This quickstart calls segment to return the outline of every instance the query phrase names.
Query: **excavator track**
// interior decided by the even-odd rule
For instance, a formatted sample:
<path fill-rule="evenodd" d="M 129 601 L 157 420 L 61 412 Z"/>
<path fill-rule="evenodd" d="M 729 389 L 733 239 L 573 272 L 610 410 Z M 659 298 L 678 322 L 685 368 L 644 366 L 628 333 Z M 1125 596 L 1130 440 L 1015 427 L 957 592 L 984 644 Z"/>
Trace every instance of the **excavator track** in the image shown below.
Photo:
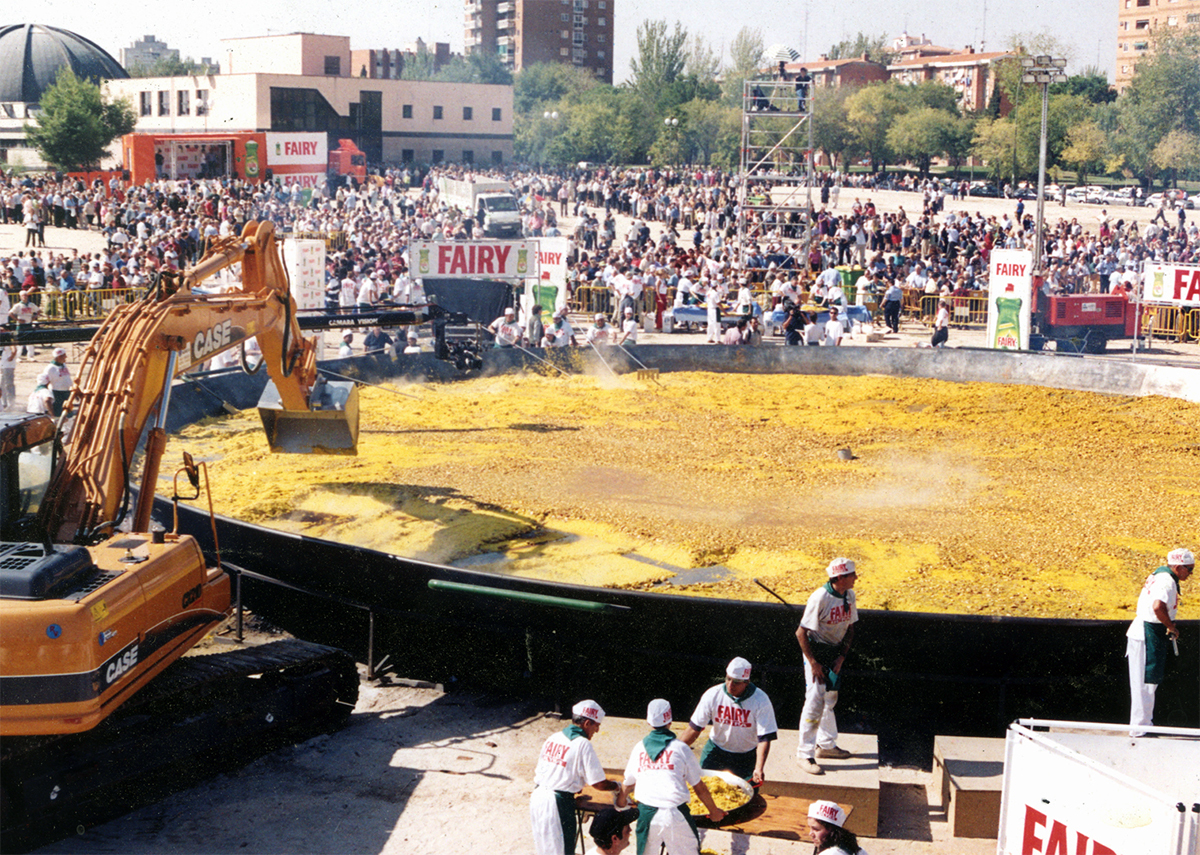
<path fill-rule="evenodd" d="M 0 748 L 0 838 L 4 852 L 25 851 L 149 804 L 220 771 L 236 768 L 279 748 L 343 726 L 357 700 L 359 676 L 351 655 L 329 647 L 291 639 L 261 645 L 180 659 L 99 726 L 89 732 L 63 736 L 6 738 Z"/>

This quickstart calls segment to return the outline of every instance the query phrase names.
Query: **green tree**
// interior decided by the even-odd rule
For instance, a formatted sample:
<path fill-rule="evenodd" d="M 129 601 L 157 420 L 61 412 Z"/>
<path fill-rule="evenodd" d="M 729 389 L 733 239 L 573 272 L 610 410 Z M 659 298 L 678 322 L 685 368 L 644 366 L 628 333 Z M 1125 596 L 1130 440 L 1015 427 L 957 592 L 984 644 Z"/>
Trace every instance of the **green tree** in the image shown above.
<path fill-rule="evenodd" d="M 486 51 L 476 51 L 467 56 L 467 62 L 473 71 L 473 82 L 485 84 L 508 85 L 513 84 L 513 74 L 505 65 L 497 53 Z"/>
<path fill-rule="evenodd" d="M 823 153 L 833 167 L 844 166 L 849 158 L 858 152 L 855 147 L 857 139 L 848 115 L 847 101 L 852 91 L 843 87 L 814 87 L 811 92 L 812 106 L 811 117 L 814 149 Z"/>
<path fill-rule="evenodd" d="M 1094 119 L 1090 119 L 1071 127 L 1068 131 L 1061 157 L 1061 162 L 1076 169 L 1078 184 L 1086 184 L 1088 176 L 1104 170 L 1109 153 L 1107 136 Z"/>
<path fill-rule="evenodd" d="M 1015 150 L 1016 134 L 1016 125 L 1012 119 L 994 119 L 984 118 L 975 123 L 971 149 L 971 153 L 982 160 L 994 178 L 999 179 L 1010 174 Z"/>
<path fill-rule="evenodd" d="M 425 81 L 432 80 L 437 72 L 436 57 L 427 47 L 424 43 L 419 43 L 417 51 L 411 54 L 405 54 L 403 67 L 401 73 L 401 79 L 413 81 Z"/>
<path fill-rule="evenodd" d="M 887 131 L 888 146 L 898 156 L 916 164 L 922 175 L 928 175 L 932 159 L 937 156 L 946 154 L 958 141 L 960 119 L 949 112 L 931 107 L 920 107 L 898 116 Z"/>
<path fill-rule="evenodd" d="M 685 128 L 685 137 L 687 144 L 686 162 L 716 165 L 725 168 L 736 168 L 739 160 L 738 153 L 740 142 L 741 115 L 739 110 L 717 101 L 702 99 L 695 99 L 681 106 L 681 128 Z"/>
<path fill-rule="evenodd" d="M 28 141 L 37 149 L 44 160 L 66 171 L 75 171 L 98 164 L 107 153 L 107 147 L 115 138 L 133 132 L 136 120 L 132 104 L 127 100 L 109 101 L 102 97 L 99 86 L 86 80 L 79 79 L 68 66 L 62 66 L 53 84 L 45 89 L 40 100 L 40 110 L 34 125 L 25 124 L 24 129 Z"/>
<path fill-rule="evenodd" d="M 174 55 L 168 55 L 159 58 L 150 64 L 136 63 L 125 70 L 132 78 L 169 77 L 202 75 L 210 73 L 211 66 L 197 62 L 193 57 L 182 59 Z"/>
<path fill-rule="evenodd" d="M 848 117 L 860 151 L 870 156 L 873 171 L 878 171 L 886 167 L 887 163 L 893 160 L 893 153 L 888 143 L 887 132 L 897 117 L 907 111 L 907 105 L 899 84 L 889 82 L 867 86 L 853 93 L 847 100 Z"/>
<path fill-rule="evenodd" d="M 687 60 L 687 32 L 677 20 L 672 31 L 665 20 L 646 20 L 637 27 L 637 51 L 630 64 L 632 74 L 631 83 L 634 90 L 650 104 L 657 104 L 661 94 L 683 74 Z"/>
<path fill-rule="evenodd" d="M 685 73 L 701 80 L 714 81 L 720 71 L 722 63 L 721 50 L 717 47 L 710 44 L 704 37 L 696 34 L 689 41 L 685 64 Z"/>
<path fill-rule="evenodd" d="M 586 92 L 602 84 L 592 75 L 582 69 L 558 63 L 537 63 L 522 69 L 514 75 L 514 110 L 517 115 L 533 112 L 541 114 L 546 104 L 556 104 L 565 99 L 575 102 L 580 100 Z"/>
<path fill-rule="evenodd" d="M 1114 146 L 1124 158 L 1125 163 L 1150 189 L 1160 168 L 1153 158 L 1154 150 L 1163 139 L 1174 130 L 1200 135 L 1200 26 L 1160 28 L 1153 36 L 1153 51 L 1137 63 L 1130 85 L 1118 102 L 1118 118 Z"/>
<path fill-rule="evenodd" d="M 1195 170 L 1200 167 L 1200 137 L 1187 131 L 1176 129 L 1168 133 L 1155 147 L 1151 155 L 1151 159 L 1156 168 L 1170 172 L 1170 183 L 1177 186 L 1178 174 L 1181 170 Z"/>
<path fill-rule="evenodd" d="M 946 124 L 943 142 L 945 155 L 949 164 L 954 171 L 956 175 L 971 153 L 972 142 L 977 119 L 973 117 L 967 117 L 953 116 L 950 122 Z"/>
<path fill-rule="evenodd" d="M 730 44 L 730 62 L 724 73 L 723 95 L 728 104 L 741 109 L 744 81 L 758 76 L 765 48 L 763 34 L 760 29 L 743 26 L 734 36 Z"/>
<path fill-rule="evenodd" d="M 826 54 L 830 60 L 860 58 L 865 54 L 868 60 L 885 65 L 890 64 L 898 54 L 889 47 L 891 41 L 886 32 L 874 37 L 870 37 L 860 31 L 854 38 L 844 40 L 833 45 Z"/>
<path fill-rule="evenodd" d="M 1117 99 L 1117 92 L 1108 82 L 1106 75 L 1097 69 L 1090 68 L 1085 70 L 1082 74 L 1070 76 L 1051 85 L 1050 90 L 1051 95 L 1059 94 L 1080 95 L 1093 104 L 1100 104 L 1111 103 Z"/>
<path fill-rule="evenodd" d="M 934 81 L 930 80 L 914 85 L 906 85 L 898 88 L 898 97 L 908 110 L 928 107 L 958 115 L 958 95 L 953 87 Z"/>
<path fill-rule="evenodd" d="M 672 124 L 670 120 L 659 127 L 657 136 L 654 142 L 650 147 L 648 153 L 650 161 L 653 165 L 664 167 L 682 165 L 688 161 L 689 148 L 688 143 L 688 131 L 686 117 L 682 120 L 675 118 L 676 124 Z"/>

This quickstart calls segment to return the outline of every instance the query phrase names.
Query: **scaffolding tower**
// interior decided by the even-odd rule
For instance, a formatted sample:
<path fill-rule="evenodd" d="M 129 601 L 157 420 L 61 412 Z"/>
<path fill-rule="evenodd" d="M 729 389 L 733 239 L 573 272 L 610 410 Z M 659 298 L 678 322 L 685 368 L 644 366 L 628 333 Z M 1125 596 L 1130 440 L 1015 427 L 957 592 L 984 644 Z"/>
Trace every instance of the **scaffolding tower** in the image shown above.
<path fill-rule="evenodd" d="M 753 244 L 777 239 L 803 247 L 803 256 L 794 258 L 796 269 L 805 269 L 812 239 L 813 137 L 811 106 L 812 80 L 807 76 L 795 79 L 746 80 L 743 86 L 741 149 L 737 223 L 739 260 L 743 270 L 757 278 L 758 271 L 747 264 Z"/>

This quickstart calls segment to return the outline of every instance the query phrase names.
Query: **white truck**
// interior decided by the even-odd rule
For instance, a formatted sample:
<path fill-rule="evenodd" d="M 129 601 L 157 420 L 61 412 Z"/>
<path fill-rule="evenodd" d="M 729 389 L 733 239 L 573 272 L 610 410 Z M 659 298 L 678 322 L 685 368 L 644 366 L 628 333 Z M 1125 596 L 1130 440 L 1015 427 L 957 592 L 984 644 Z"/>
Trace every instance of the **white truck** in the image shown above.
<path fill-rule="evenodd" d="M 520 237 L 522 233 L 521 215 L 516 198 L 507 182 L 496 180 L 462 180 L 442 177 L 440 181 L 440 197 L 448 204 L 458 208 L 480 225 L 486 237 Z"/>
<path fill-rule="evenodd" d="M 1200 837 L 1200 730 L 1189 728 L 1150 727 L 1152 738 L 1129 738 L 1127 726 L 1072 722 L 1020 720 L 1010 726 L 1007 736 L 997 855 L 1195 855 Z"/>

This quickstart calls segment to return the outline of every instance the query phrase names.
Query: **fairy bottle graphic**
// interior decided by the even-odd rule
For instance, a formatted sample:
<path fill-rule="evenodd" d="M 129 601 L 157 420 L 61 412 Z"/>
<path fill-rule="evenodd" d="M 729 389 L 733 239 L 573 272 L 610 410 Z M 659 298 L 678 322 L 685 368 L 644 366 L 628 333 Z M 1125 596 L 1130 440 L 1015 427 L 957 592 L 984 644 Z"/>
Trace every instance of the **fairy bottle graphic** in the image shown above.
<path fill-rule="evenodd" d="M 245 176 L 248 178 L 257 178 L 259 173 L 258 142 L 254 140 L 248 140 L 245 144 Z"/>
<path fill-rule="evenodd" d="M 1013 295 L 1014 287 L 1010 282 L 1005 289 L 1005 296 L 996 297 L 997 320 L 993 345 L 994 349 L 1003 349 L 1016 350 L 1020 348 L 1021 337 L 1020 330 L 1020 312 L 1023 300 Z"/>

